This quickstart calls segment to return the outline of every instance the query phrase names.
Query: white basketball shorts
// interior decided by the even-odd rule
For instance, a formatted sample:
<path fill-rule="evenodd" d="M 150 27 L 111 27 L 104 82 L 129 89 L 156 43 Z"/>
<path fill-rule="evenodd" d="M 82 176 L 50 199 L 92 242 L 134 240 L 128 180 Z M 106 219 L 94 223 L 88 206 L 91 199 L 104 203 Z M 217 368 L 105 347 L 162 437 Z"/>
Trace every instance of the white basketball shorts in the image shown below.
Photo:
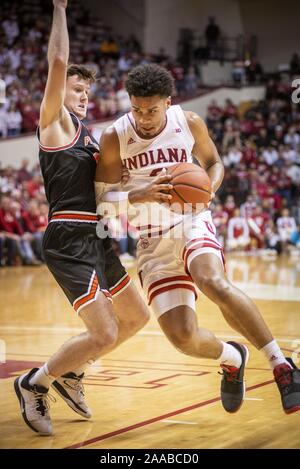
<path fill-rule="evenodd" d="M 206 211 L 181 222 L 160 237 L 144 237 L 139 240 L 137 247 L 137 261 L 139 277 L 144 291 L 148 299 L 148 303 L 153 309 L 157 317 L 169 310 L 180 305 L 186 305 L 195 310 L 195 301 L 197 297 L 196 287 L 190 274 L 189 267 L 193 259 L 202 254 L 209 253 L 218 256 L 224 265 L 224 259 L 222 247 L 216 237 L 216 230 L 211 218 L 210 212 Z"/>

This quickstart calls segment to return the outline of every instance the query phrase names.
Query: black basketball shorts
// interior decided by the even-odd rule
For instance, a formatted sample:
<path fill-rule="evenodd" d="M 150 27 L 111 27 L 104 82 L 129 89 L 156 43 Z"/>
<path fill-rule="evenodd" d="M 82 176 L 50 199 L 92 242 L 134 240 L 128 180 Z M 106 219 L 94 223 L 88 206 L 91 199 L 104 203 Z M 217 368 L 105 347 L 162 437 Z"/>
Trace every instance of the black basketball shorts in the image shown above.
<path fill-rule="evenodd" d="M 49 223 L 43 238 L 43 250 L 46 263 L 49 269 L 64 292 L 77 313 L 84 307 L 94 301 L 101 291 L 110 301 L 115 296 L 121 293 L 130 283 L 130 278 L 113 249 L 110 238 L 101 239 L 96 235 L 96 223 L 68 222 L 55 222 Z"/>

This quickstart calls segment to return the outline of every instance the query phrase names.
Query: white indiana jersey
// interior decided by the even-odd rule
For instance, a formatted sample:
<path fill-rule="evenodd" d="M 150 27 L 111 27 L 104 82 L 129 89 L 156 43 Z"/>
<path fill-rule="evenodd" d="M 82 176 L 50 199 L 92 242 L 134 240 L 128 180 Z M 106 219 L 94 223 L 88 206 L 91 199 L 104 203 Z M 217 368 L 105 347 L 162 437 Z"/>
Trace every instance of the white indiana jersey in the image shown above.
<path fill-rule="evenodd" d="M 151 177 L 157 176 L 162 169 L 167 168 L 182 162 L 193 163 L 192 150 L 195 142 L 183 111 L 179 105 L 173 105 L 167 110 L 166 117 L 167 115 L 166 125 L 158 135 L 151 139 L 143 139 L 137 134 L 134 119 L 131 113 L 126 114 L 117 120 L 114 124 L 119 139 L 120 149 L 120 154 L 123 164 L 130 171 L 130 178 L 127 184 L 123 186 L 123 190 L 128 191 L 143 187 L 151 181 Z M 143 204 L 142 209 L 138 211 L 138 214 L 132 215 L 129 210 L 128 217 L 130 223 L 138 228 L 141 235 L 150 235 L 154 236 L 160 234 L 165 230 L 179 223 L 186 217 L 191 215 L 183 215 L 175 213 L 169 210 L 168 204 L 161 204 L 154 202 Z"/>

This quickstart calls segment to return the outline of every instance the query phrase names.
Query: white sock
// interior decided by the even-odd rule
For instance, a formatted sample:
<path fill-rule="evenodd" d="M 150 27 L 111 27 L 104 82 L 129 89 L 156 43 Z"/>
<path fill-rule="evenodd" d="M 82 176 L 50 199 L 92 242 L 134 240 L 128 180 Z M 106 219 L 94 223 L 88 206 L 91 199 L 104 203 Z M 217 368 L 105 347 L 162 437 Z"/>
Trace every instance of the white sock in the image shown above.
<path fill-rule="evenodd" d="M 47 364 L 46 362 L 33 376 L 29 381 L 30 386 L 31 385 L 39 385 L 44 387 L 48 389 L 49 388 L 51 384 L 56 378 L 50 375 Z"/>
<path fill-rule="evenodd" d="M 273 370 L 276 366 L 284 363 L 290 366 L 290 365 L 287 361 L 283 353 L 275 340 L 273 340 L 262 348 L 261 347 L 260 351 L 263 352 L 269 362 L 270 365 Z"/>
<path fill-rule="evenodd" d="M 230 344 L 221 341 L 223 346 L 223 350 L 221 356 L 217 359 L 220 360 L 222 364 L 225 364 L 231 366 L 235 366 L 236 368 L 240 368 L 242 361 L 241 353 L 234 347 Z"/>

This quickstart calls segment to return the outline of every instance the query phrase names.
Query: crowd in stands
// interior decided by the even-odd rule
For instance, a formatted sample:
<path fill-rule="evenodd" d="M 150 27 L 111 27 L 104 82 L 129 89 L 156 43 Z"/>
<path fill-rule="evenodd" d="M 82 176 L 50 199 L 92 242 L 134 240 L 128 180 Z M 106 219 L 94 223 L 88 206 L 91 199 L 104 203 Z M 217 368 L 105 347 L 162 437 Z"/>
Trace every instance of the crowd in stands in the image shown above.
<path fill-rule="evenodd" d="M 166 66 L 173 75 L 178 99 L 197 95 L 199 88 L 199 79 L 196 68 L 192 66 L 185 68 L 166 54 L 163 48 L 155 55 L 145 54 L 137 38 L 132 34 L 125 38 L 117 34 L 99 18 L 91 15 L 84 5 L 83 0 L 72 0 L 72 7 L 68 11 L 68 24 L 70 39 L 70 63 L 83 63 L 97 72 L 98 80 L 92 87 L 87 118 L 89 122 L 117 116 L 127 111 L 131 105 L 123 83 L 129 70 L 139 64 L 156 62 Z M 14 136 L 35 131 L 39 116 L 39 109 L 45 86 L 47 74 L 47 47 L 51 24 L 52 6 L 51 2 L 41 2 L 37 0 L 25 0 L 21 3 L 13 0 L 5 0 L 1 1 L 0 18 L 2 28 L 0 32 L 0 80 L 4 81 L 6 86 L 6 102 L 0 102 L 0 137 Z"/>
<path fill-rule="evenodd" d="M 266 86 L 266 99 L 259 102 L 242 103 L 238 108 L 228 98 L 223 108 L 213 101 L 208 105 L 206 121 L 211 135 L 223 160 L 226 169 L 224 181 L 211 206 L 219 237 L 226 251 L 240 251 L 253 253 L 257 250 L 263 250 L 267 253 L 276 254 L 283 252 L 300 252 L 300 105 L 290 102 L 291 90 L 287 86 L 271 81 Z M 47 224 L 47 213 L 48 209 L 39 167 L 28 170 L 28 161 L 24 160 L 20 169 L 16 170 L 10 167 L 0 169 L 0 265 L 37 265 L 43 261 L 41 249 L 42 236 Z M 110 223 L 111 234 L 118 233 L 115 237 L 115 246 L 123 261 L 133 259 L 138 235 L 136 231 L 128 225 L 126 217 L 121 216 Z"/>
<path fill-rule="evenodd" d="M 0 265 L 12 266 L 21 265 L 39 265 L 43 262 L 42 245 L 43 234 L 48 224 L 48 206 L 44 191 L 44 187 L 39 165 L 31 170 L 28 169 L 29 164 L 28 160 L 24 159 L 22 165 L 18 170 L 11 167 L 0 168 Z"/>
<path fill-rule="evenodd" d="M 276 253 L 290 250 L 292 246 L 300 249 L 300 106 L 292 102 L 290 84 L 270 80 L 266 87 L 266 99 L 253 103 L 242 103 L 238 108 L 227 98 L 224 108 L 219 106 L 213 100 L 208 107 L 206 120 L 212 137 L 223 160 L 226 169 L 224 182 L 213 204 L 213 213 L 215 224 L 227 250 L 243 250 L 266 249 Z"/>
<path fill-rule="evenodd" d="M 271 253 L 278 253 L 300 249 L 300 105 L 291 101 L 292 90 L 288 81 L 271 79 L 267 82 L 265 99 L 259 102 L 242 103 L 238 108 L 228 98 L 223 108 L 213 101 L 208 106 L 206 120 L 211 135 L 226 166 L 225 179 L 211 206 L 215 224 L 226 251 L 250 251 L 264 249 Z M 43 5 L 37 0 L 26 0 L 22 3 L 4 0 L 1 5 L 0 17 L 3 28 L 0 32 L 0 76 L 6 85 L 6 100 L 0 106 L 0 137 L 18 135 L 22 132 L 35 131 L 47 73 L 46 55 L 52 8 L 51 3 Z M 199 79 L 193 66 L 186 68 L 170 59 L 162 48 L 155 57 L 144 54 L 137 39 L 133 36 L 126 38 L 117 35 L 98 18 L 92 17 L 79 0 L 74 0 L 68 15 L 68 21 L 71 43 L 71 62 L 85 63 L 97 71 L 99 79 L 92 89 L 88 115 L 89 121 L 115 117 L 127 111 L 130 105 L 124 86 L 125 76 L 132 67 L 141 63 L 156 61 L 170 69 L 175 79 L 177 97 L 192 97 L 199 91 Z M 28 160 L 24 160 L 19 170 L 0 166 L 0 265 L 38 265 L 43 262 L 42 249 L 42 237 L 48 221 L 48 208 L 39 167 L 29 168 Z M 110 224 L 111 234 L 118 233 L 114 244 L 123 260 L 134 258 L 138 234 L 128 225 L 126 217 L 120 217 Z M 292 58 L 291 70 L 300 72 L 300 60 L 296 53 Z"/>

